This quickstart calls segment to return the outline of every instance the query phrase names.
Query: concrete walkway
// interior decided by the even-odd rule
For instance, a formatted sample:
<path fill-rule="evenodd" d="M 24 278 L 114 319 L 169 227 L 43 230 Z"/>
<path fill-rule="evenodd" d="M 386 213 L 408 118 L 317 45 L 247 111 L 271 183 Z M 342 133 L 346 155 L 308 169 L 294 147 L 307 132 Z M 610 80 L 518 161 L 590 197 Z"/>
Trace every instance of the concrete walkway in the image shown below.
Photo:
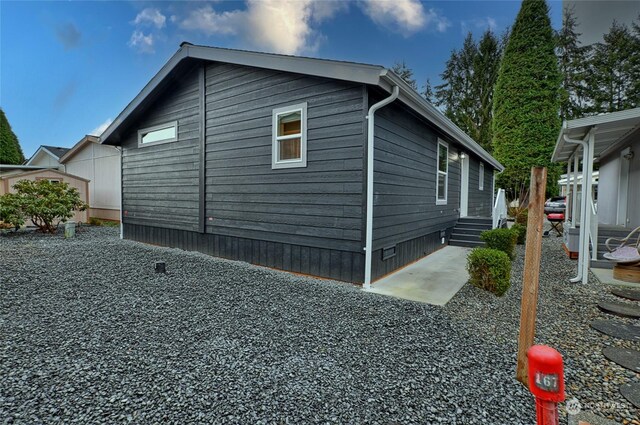
<path fill-rule="evenodd" d="M 468 281 L 469 276 L 466 270 L 467 256 L 470 248 L 447 246 L 432 254 L 373 283 L 368 292 L 436 305 L 445 305 L 462 287 Z"/>

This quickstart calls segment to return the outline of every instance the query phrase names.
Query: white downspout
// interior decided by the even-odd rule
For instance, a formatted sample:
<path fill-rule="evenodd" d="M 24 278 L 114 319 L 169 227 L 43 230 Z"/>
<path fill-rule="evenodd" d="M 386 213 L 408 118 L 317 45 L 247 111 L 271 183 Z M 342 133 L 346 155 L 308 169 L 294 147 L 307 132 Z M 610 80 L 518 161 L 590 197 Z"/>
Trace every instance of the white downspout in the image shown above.
<path fill-rule="evenodd" d="M 368 122 L 367 139 L 367 163 L 366 222 L 365 255 L 365 266 L 364 289 L 369 289 L 371 284 L 372 260 L 373 248 L 372 250 L 374 192 L 374 120 L 374 116 L 376 111 L 397 99 L 399 94 L 399 86 L 394 86 L 390 96 L 375 104 L 370 107 L 366 118 Z"/>
<path fill-rule="evenodd" d="M 572 175 L 573 177 L 572 205 L 571 224 L 571 228 L 575 228 L 577 220 L 577 182 L 579 166 L 579 157 L 574 152 L 574 162 Z"/>
<path fill-rule="evenodd" d="M 576 277 L 569 280 L 573 283 L 581 282 L 586 283 L 588 275 L 588 253 L 589 241 L 587 232 L 589 228 L 587 209 L 591 207 L 590 206 L 587 201 L 587 196 L 585 196 L 585 182 L 586 184 L 585 168 L 588 163 L 589 147 L 589 143 L 583 140 L 570 139 L 569 137 L 565 135 L 563 140 L 567 143 L 581 145 L 583 152 L 582 183 L 581 182 L 582 190 L 580 220 L 579 247 L 578 266 L 578 272 Z M 578 187 L 577 186 L 574 179 L 574 188 Z"/>

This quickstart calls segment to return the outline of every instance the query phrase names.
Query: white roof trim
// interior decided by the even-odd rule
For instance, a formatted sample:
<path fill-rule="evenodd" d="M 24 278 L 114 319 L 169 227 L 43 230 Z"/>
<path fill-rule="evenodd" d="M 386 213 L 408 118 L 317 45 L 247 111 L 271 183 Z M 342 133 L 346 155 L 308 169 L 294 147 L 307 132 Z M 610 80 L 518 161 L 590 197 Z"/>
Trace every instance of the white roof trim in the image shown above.
<path fill-rule="evenodd" d="M 184 42 L 180 48 L 106 129 L 100 137 L 101 143 L 114 144 L 109 139 L 119 127 L 157 87 L 181 61 L 187 58 L 221 62 L 277 70 L 378 86 L 390 92 L 395 84 L 400 88 L 400 100 L 412 109 L 438 126 L 444 133 L 476 154 L 501 172 L 505 168 L 478 144 L 432 105 L 424 99 L 403 80 L 392 72 L 381 66 L 357 63 L 255 52 L 193 45 Z"/>
<path fill-rule="evenodd" d="M 617 144 L 626 140 L 628 136 L 640 128 L 640 108 L 635 108 L 626 110 L 571 120 L 564 122 L 558 136 L 552 157 L 552 162 L 564 162 L 568 160 L 578 147 L 576 146 L 567 144 L 564 140 L 564 136 L 574 139 L 577 138 L 582 140 L 588 134 L 591 129 L 595 129 L 595 145 L 596 143 L 595 155 L 599 157 L 606 156 Z M 612 136 L 606 137 L 607 133 Z M 617 122 L 621 125 L 616 126 Z"/>
<path fill-rule="evenodd" d="M 45 152 L 46 153 L 52 157 L 58 162 L 60 158 L 54 154 L 43 146 L 40 146 L 36 151 L 26 163 L 25 165 L 31 165 L 31 163 L 41 151 Z"/>

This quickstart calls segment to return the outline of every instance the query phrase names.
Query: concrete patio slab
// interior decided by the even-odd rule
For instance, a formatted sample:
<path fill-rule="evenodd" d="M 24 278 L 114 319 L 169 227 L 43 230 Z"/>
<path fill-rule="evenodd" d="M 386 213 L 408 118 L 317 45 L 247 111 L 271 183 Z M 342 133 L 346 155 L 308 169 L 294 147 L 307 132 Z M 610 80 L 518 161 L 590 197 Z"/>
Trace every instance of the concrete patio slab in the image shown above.
<path fill-rule="evenodd" d="M 464 285 L 468 281 L 469 277 L 466 267 L 466 259 L 470 248 L 447 246 L 432 254 L 389 275 L 373 283 L 371 288 L 365 291 L 389 296 L 441 306 L 446 304 Z"/>
<path fill-rule="evenodd" d="M 613 269 L 595 268 L 590 268 L 591 272 L 596 276 L 601 283 L 610 285 L 630 287 L 640 289 L 640 284 L 629 282 L 622 281 L 617 279 L 613 278 Z"/>

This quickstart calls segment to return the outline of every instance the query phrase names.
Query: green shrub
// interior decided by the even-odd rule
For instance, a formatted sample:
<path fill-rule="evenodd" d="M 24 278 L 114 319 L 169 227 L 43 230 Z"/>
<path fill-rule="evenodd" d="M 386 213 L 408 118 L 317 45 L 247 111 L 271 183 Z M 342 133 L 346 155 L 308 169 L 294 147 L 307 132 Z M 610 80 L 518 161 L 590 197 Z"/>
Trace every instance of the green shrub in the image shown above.
<path fill-rule="evenodd" d="M 475 286 L 501 296 L 507 291 L 510 285 L 511 262 L 507 254 L 497 249 L 485 248 L 475 248 L 469 253 L 467 261 L 467 269 L 470 275 L 470 283 Z"/>
<path fill-rule="evenodd" d="M 526 226 L 528 218 L 528 208 L 524 207 L 509 207 L 507 212 L 508 216 L 513 218 L 516 223 L 525 225 Z"/>
<path fill-rule="evenodd" d="M 25 223 L 24 215 L 20 208 L 19 198 L 16 194 L 8 193 L 0 197 L 0 228 L 13 228 L 16 230 Z"/>
<path fill-rule="evenodd" d="M 518 236 L 517 237 L 517 244 L 521 245 L 525 243 L 526 239 L 526 235 L 527 229 L 526 225 L 515 223 L 511 228 L 511 230 L 515 232 Z"/>
<path fill-rule="evenodd" d="M 90 217 L 88 221 L 88 224 L 94 226 L 100 226 L 104 223 L 98 218 L 94 217 Z"/>
<path fill-rule="evenodd" d="M 480 239 L 485 242 L 488 248 L 499 250 L 507 254 L 510 259 L 513 259 L 515 255 L 515 247 L 518 236 L 516 232 L 506 228 L 499 228 L 481 232 Z"/>
<path fill-rule="evenodd" d="M 12 187 L 16 190 L 14 194 L 6 194 L 2 196 L 2 205 L 12 203 L 21 217 L 28 217 L 43 233 L 55 233 L 59 222 L 65 222 L 72 217 L 75 210 L 84 212 L 89 206 L 81 200 L 78 190 L 70 187 L 66 182 L 54 183 L 44 179 L 35 181 L 27 180 L 20 180 Z"/>

